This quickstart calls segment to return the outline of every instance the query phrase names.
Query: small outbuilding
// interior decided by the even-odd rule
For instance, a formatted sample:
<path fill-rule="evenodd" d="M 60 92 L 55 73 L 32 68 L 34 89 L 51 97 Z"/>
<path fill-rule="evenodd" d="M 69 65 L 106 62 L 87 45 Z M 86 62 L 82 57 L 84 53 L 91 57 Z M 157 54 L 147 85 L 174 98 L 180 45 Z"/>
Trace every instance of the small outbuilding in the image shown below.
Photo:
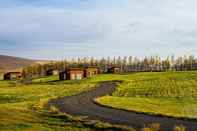
<path fill-rule="evenodd" d="M 20 80 L 22 77 L 22 73 L 20 72 L 8 72 L 4 74 L 4 80 Z"/>
<path fill-rule="evenodd" d="M 99 74 L 99 68 L 97 67 L 88 67 L 84 69 L 84 77 L 91 77 L 96 75 Z"/>
<path fill-rule="evenodd" d="M 58 75 L 59 73 L 59 71 L 57 70 L 51 69 L 47 71 L 46 74 L 48 76 L 54 75 Z"/>
<path fill-rule="evenodd" d="M 120 67 L 111 67 L 109 68 L 108 69 L 108 73 L 114 73 L 115 74 L 120 73 Z"/>
<path fill-rule="evenodd" d="M 80 68 L 70 68 L 68 69 L 63 72 L 59 73 L 59 79 L 62 80 L 80 80 L 84 78 L 84 70 Z"/>

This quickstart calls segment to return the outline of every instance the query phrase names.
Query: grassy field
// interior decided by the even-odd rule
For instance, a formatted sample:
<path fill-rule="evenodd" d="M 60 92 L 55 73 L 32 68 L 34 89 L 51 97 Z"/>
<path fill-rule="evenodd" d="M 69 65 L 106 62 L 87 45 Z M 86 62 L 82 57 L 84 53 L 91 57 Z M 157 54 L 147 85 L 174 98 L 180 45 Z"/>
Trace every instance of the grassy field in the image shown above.
<path fill-rule="evenodd" d="M 65 96 L 69 96 L 93 89 L 99 82 L 117 80 L 122 81 L 112 96 L 107 96 L 97 99 L 99 103 L 117 108 L 125 109 L 154 114 L 162 114 L 172 116 L 192 118 L 197 118 L 197 104 L 196 100 L 197 92 L 197 72 L 169 72 L 165 73 L 137 73 L 121 75 L 105 74 L 80 81 L 58 81 L 58 77 L 56 76 L 34 79 L 32 84 L 26 85 L 14 82 L 4 81 L 0 80 L 0 130 L 6 131 L 13 130 L 19 131 L 23 130 L 42 131 L 44 130 L 49 131 L 54 131 L 70 130 L 75 131 L 86 130 L 84 131 L 94 130 L 113 129 L 111 125 L 98 122 L 91 122 L 86 120 L 86 118 L 76 118 L 68 115 L 62 114 L 54 107 L 47 109 L 44 105 L 51 99 Z"/>
<path fill-rule="evenodd" d="M 95 129 L 91 125 L 85 126 L 82 120 L 78 121 L 78 117 L 76 123 L 71 117 L 54 113 L 52 112 L 56 111 L 54 108 L 50 110 L 45 110 L 44 106 L 49 99 L 55 98 L 63 96 L 69 96 L 83 92 L 94 88 L 95 84 L 93 83 L 88 83 L 84 81 L 78 82 L 71 81 L 65 82 L 54 82 L 54 80 L 57 80 L 57 77 L 51 77 L 49 78 L 43 78 L 38 80 L 34 80 L 33 84 L 27 85 L 19 84 L 15 82 L 0 81 L 0 130 L 5 131 L 11 131 L 15 130 L 18 131 L 25 130 L 40 131 L 61 130 L 59 131 L 66 130 L 73 130 L 71 131 L 85 130 L 89 131 Z M 37 82 L 41 80 L 41 83 Z"/>
<path fill-rule="evenodd" d="M 142 73 L 136 73 L 125 75 L 110 75 L 112 76 L 107 75 L 101 76 L 94 79 L 95 81 L 103 79 L 108 80 L 122 80 L 123 82 L 119 85 L 117 89 L 112 96 L 107 96 L 97 99 L 96 101 L 104 105 L 113 107 L 123 109 L 151 114 L 156 114 L 170 116 L 189 118 L 197 119 L 197 71 L 191 72 L 168 72 L 156 73 L 152 72 Z"/>

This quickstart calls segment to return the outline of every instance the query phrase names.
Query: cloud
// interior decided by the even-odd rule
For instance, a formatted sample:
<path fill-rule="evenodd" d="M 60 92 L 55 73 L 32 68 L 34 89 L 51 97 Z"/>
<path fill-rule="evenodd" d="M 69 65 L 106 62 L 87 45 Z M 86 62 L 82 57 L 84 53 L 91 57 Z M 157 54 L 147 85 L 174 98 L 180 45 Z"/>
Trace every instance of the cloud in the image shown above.
<path fill-rule="evenodd" d="M 196 45 L 197 40 L 196 37 L 197 29 L 196 25 L 197 21 L 197 17 L 195 13 L 197 10 L 195 6 L 196 1 L 192 0 L 188 1 L 178 0 L 162 0 L 158 1 L 152 0 L 144 0 L 140 1 L 136 0 L 125 0 L 117 2 L 102 0 L 79 0 L 75 1 L 67 0 L 57 0 L 41 1 L 37 0 L 29 2 L 22 0 L 8 0 L 4 8 L 0 6 L 0 52 L 16 55 L 19 50 L 21 55 L 31 57 L 41 57 L 48 58 L 68 56 L 104 56 L 133 55 L 140 55 L 138 56 L 157 54 L 163 55 L 174 54 L 191 53 L 195 54 L 197 46 Z"/>
<path fill-rule="evenodd" d="M 76 43 L 83 43 L 87 41 L 96 40 L 104 37 L 105 33 L 109 28 L 111 26 L 104 22 L 99 20 L 99 17 L 104 17 L 97 12 L 92 13 L 76 11 L 64 10 L 60 9 L 42 8 L 22 8 L 24 9 L 19 9 L 8 11 L 1 11 L 0 16 L 1 20 L 0 29 L 0 41 L 12 41 L 9 43 L 25 43 L 48 42 L 48 41 L 53 42 Z"/>

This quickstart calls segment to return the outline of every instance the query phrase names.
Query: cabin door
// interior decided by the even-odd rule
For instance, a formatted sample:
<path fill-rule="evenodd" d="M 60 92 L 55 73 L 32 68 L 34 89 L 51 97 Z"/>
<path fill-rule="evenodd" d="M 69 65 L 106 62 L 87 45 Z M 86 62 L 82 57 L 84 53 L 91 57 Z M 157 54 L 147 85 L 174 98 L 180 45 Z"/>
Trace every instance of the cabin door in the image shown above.
<path fill-rule="evenodd" d="M 75 74 L 71 74 L 71 80 L 75 80 Z"/>
<path fill-rule="evenodd" d="M 63 75 L 63 79 L 66 80 L 67 78 L 65 72 Z"/>

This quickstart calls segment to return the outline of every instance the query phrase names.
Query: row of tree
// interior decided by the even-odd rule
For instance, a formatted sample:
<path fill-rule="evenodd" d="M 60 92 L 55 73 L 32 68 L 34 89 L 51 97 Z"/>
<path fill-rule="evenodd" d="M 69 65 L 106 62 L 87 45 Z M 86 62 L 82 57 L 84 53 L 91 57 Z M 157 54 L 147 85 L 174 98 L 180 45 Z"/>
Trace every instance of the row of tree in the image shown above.
<path fill-rule="evenodd" d="M 33 66 L 27 67 L 23 69 L 23 75 L 26 76 L 35 76 L 33 77 L 45 76 L 47 71 L 52 69 L 55 70 L 63 71 L 67 68 L 72 67 L 79 67 L 96 66 L 100 68 L 101 72 L 107 72 L 108 68 L 115 66 L 116 67 L 120 67 L 122 73 L 123 72 L 135 72 L 162 71 L 167 71 L 172 70 L 177 71 L 181 71 L 196 70 L 197 68 L 197 59 L 192 55 L 190 56 L 184 56 L 176 58 L 173 56 L 169 56 L 164 59 L 158 56 L 155 56 L 140 58 L 130 56 L 128 57 L 109 57 L 105 58 L 97 59 L 93 57 L 88 57 L 73 59 L 66 59 L 62 61 L 52 61 L 46 64 L 38 64 Z"/>

